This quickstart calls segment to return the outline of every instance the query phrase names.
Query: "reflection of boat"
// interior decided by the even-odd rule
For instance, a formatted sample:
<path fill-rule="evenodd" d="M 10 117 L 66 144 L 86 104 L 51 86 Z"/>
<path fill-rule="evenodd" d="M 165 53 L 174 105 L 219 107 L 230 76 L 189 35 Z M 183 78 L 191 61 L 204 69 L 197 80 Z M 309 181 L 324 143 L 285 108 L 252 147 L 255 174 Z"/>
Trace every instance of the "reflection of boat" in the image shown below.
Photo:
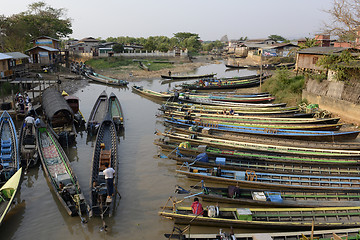
<path fill-rule="evenodd" d="M 121 130 L 119 129 L 122 128 L 124 124 L 124 121 L 123 114 L 120 102 L 114 93 L 112 92 L 109 97 L 109 104 L 108 102 L 109 108 L 109 112 L 113 121 L 115 125 L 117 130 Z"/>
<path fill-rule="evenodd" d="M 105 115 L 108 111 L 108 99 L 107 95 L 105 91 L 103 91 L 99 96 L 96 101 L 90 114 L 87 124 L 87 131 L 92 134 L 96 134 L 98 128 L 105 116 Z"/>
<path fill-rule="evenodd" d="M 1 225 L 3 221 L 5 216 L 9 210 L 12 204 L 18 189 L 22 173 L 22 168 L 21 168 L 3 185 L 0 189 L 0 225 Z"/>
<path fill-rule="evenodd" d="M 37 128 L 32 124 L 28 126 L 27 127 L 25 121 L 23 121 L 20 132 L 19 145 L 20 159 L 23 166 L 26 166 L 26 170 L 29 167 L 35 166 L 38 162 L 39 156 L 36 141 Z"/>
<path fill-rule="evenodd" d="M 47 178 L 55 194 L 69 215 L 74 216 L 85 212 L 87 208 L 85 200 L 76 177 L 72 170 L 68 158 L 63 149 L 46 126 L 42 124 L 39 128 L 37 138 L 41 162 Z"/>
<path fill-rule="evenodd" d="M 0 183 L 2 184 L 6 182 L 19 168 L 20 163 L 18 149 L 18 142 L 15 125 L 9 113 L 5 110 L 1 116 L 0 123 L 1 152 L 0 156 L 2 168 L 0 171 Z"/>
<path fill-rule="evenodd" d="M 126 86 L 128 83 L 128 81 L 111 78 L 103 75 L 101 75 L 97 73 L 90 73 L 86 72 L 85 75 L 92 80 L 98 82 L 111 85 L 122 86 Z"/>
<path fill-rule="evenodd" d="M 360 228 L 335 229 L 327 230 L 306 231 L 292 232 L 273 232 L 261 233 L 257 232 L 251 233 L 235 233 L 237 234 L 223 232 L 222 229 L 218 234 L 190 233 L 184 233 L 181 229 L 175 228 L 173 232 L 164 234 L 165 238 L 169 240 L 171 239 L 192 240 L 220 240 L 218 239 L 227 240 L 243 240 L 260 239 L 287 240 L 309 240 L 313 239 L 320 240 L 339 240 L 343 239 L 354 240 L 358 239 Z M 176 230 L 179 234 L 175 233 Z"/>
<path fill-rule="evenodd" d="M 114 209 L 116 197 L 117 182 L 117 178 L 115 177 L 114 182 L 114 196 L 110 198 L 107 197 L 107 185 L 103 171 L 106 169 L 105 165 L 107 164 L 111 167 L 117 172 L 117 142 L 116 131 L 114 123 L 108 114 L 103 121 L 100 126 L 97 135 L 96 140 L 96 144 L 94 148 L 92 167 L 91 184 L 91 191 L 90 216 L 101 216 L 103 219 L 103 216 L 111 216 Z M 117 176 L 119 175 L 117 174 L 114 175 Z"/>
<path fill-rule="evenodd" d="M 75 143 L 76 135 L 76 130 L 74 124 L 74 113 L 60 92 L 53 88 L 48 88 L 43 92 L 42 97 L 42 105 L 45 112 L 47 121 L 50 126 L 54 132 L 59 138 L 59 141 L 62 146 L 66 146 L 71 145 Z"/>

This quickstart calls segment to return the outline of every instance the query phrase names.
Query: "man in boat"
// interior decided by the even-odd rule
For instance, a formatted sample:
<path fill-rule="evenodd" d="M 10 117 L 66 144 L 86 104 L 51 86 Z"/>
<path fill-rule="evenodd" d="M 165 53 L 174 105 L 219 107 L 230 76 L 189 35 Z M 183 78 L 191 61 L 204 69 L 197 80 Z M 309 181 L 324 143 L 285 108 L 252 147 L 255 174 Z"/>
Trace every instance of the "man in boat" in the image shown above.
<path fill-rule="evenodd" d="M 33 116 L 32 115 L 28 115 L 25 119 L 24 121 L 25 121 L 26 128 L 29 129 L 35 124 L 35 120 Z"/>
<path fill-rule="evenodd" d="M 196 197 L 195 196 L 194 201 L 191 206 L 192 210 L 192 213 L 196 215 L 201 215 L 202 217 L 203 213 L 203 208 L 201 203 L 200 203 L 198 198 Z"/>
<path fill-rule="evenodd" d="M 169 75 L 170 77 L 171 75 L 171 73 L 170 69 L 168 73 Z"/>
<path fill-rule="evenodd" d="M 105 178 L 105 179 L 107 186 L 107 197 L 110 198 L 113 196 L 113 191 L 114 187 L 113 182 L 115 170 L 111 167 L 110 168 L 108 163 L 103 164 L 105 165 L 106 169 L 104 170 L 103 171 Z"/>
<path fill-rule="evenodd" d="M 234 115 L 234 111 L 231 107 L 229 113 L 230 115 Z"/>

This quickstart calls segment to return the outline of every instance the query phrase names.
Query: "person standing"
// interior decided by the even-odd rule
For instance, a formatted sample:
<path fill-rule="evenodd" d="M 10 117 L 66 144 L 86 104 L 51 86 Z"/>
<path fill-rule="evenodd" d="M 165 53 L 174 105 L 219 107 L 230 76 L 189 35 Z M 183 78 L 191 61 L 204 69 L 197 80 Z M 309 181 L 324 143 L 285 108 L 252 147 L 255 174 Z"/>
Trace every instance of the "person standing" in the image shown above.
<path fill-rule="evenodd" d="M 203 215 L 203 208 L 201 203 L 200 203 L 198 198 L 196 197 L 195 196 L 194 201 L 191 206 L 193 214 L 198 215 Z"/>
<path fill-rule="evenodd" d="M 107 197 L 110 198 L 113 196 L 114 182 L 113 182 L 115 171 L 111 166 L 110 168 L 108 163 L 106 163 L 104 164 L 106 168 L 103 172 L 105 176 L 105 179 L 107 187 Z"/>

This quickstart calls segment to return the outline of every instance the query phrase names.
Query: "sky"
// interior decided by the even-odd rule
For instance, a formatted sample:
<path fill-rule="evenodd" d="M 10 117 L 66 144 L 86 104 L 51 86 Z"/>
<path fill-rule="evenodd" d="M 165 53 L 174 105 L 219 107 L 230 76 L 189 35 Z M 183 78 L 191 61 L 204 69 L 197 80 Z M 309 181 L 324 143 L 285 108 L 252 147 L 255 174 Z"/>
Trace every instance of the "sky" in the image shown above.
<path fill-rule="evenodd" d="M 69 36 L 76 39 L 87 37 L 103 38 L 124 36 L 135 37 L 164 36 L 171 37 L 178 32 L 189 32 L 199 34 L 201 40 L 208 41 L 220 40 L 222 36 L 227 35 L 229 40 L 244 37 L 251 39 L 265 38 L 271 35 L 279 35 L 289 40 L 308 37 L 313 37 L 317 33 L 321 33 L 325 22 L 330 22 L 330 15 L 324 11 L 329 10 L 333 5 L 333 0 L 176 0 L 136 0 L 130 1 L 114 0 L 42 0 L 54 8 L 67 8 L 67 17 L 71 17 L 73 33 Z M 10 16 L 27 10 L 27 5 L 37 1 L 33 0 L 1 0 L 0 15 Z"/>

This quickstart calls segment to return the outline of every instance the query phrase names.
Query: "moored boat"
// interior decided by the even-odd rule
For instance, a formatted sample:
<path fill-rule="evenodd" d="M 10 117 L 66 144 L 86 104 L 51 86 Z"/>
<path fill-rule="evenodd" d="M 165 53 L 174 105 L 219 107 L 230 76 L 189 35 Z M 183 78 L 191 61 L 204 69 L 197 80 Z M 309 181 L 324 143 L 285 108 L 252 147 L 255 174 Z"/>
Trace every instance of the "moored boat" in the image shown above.
<path fill-rule="evenodd" d="M 22 166 L 25 166 L 25 172 L 28 167 L 30 167 L 35 166 L 38 162 L 39 159 L 38 148 L 36 141 L 37 129 L 34 124 L 27 126 L 24 120 L 23 123 L 21 127 L 19 141 L 19 148 L 20 158 Z"/>
<path fill-rule="evenodd" d="M 124 125 L 124 118 L 121 105 L 120 102 L 115 94 L 112 92 L 109 97 L 109 101 L 108 105 L 109 109 L 109 112 L 118 132 Z"/>
<path fill-rule="evenodd" d="M 0 161 L 1 166 L 0 175 L 0 183 L 1 185 L 8 181 L 14 173 L 18 171 L 20 164 L 20 159 L 18 147 L 18 142 L 16 130 L 14 123 L 9 113 L 5 110 L 2 114 L 0 120 L 0 128 L 1 150 L 0 157 L 1 163 Z"/>
<path fill-rule="evenodd" d="M 360 207 L 334 207 L 312 208 L 229 208 L 205 207 L 202 215 L 193 215 L 190 207 L 175 206 L 173 210 L 161 210 L 158 215 L 168 218 L 173 219 L 176 224 L 183 224 L 200 225 L 222 227 L 247 228 L 278 228 L 310 229 L 312 225 L 317 229 L 360 227 L 359 217 L 360 219 Z"/>
<path fill-rule="evenodd" d="M 20 168 L 16 173 L 11 176 L 11 178 L 7 180 L 5 184 L 0 188 L 0 225 L 1 225 L 7 213 L 10 209 L 17 192 L 20 183 L 22 172 L 22 168 Z"/>
<path fill-rule="evenodd" d="M 242 205 L 273 207 L 328 207 L 351 206 L 359 206 L 360 202 L 360 192 L 354 191 L 355 192 L 345 191 L 314 191 L 316 190 L 308 191 L 291 191 L 287 190 L 279 191 L 273 191 L 258 189 L 243 189 L 233 185 L 226 187 L 210 187 L 202 185 L 204 186 L 193 186 L 194 190 L 191 190 L 191 193 L 197 191 L 196 196 L 200 197 L 205 201 Z"/>
<path fill-rule="evenodd" d="M 90 73 L 86 72 L 85 75 L 92 80 L 98 82 L 105 84 L 119 86 L 126 86 L 128 83 L 128 81 L 122 80 L 117 79 L 108 77 L 97 73 Z"/>
<path fill-rule="evenodd" d="M 53 135 L 44 124 L 40 124 L 37 136 L 37 142 L 39 150 L 41 162 L 46 176 L 49 183 L 56 196 L 61 204 L 65 209 L 67 213 L 71 216 L 81 215 L 87 211 L 87 205 L 78 181 L 72 170 L 69 160 L 63 149 Z"/>
<path fill-rule="evenodd" d="M 108 111 L 108 99 L 107 95 L 105 91 L 103 91 L 99 96 L 96 101 L 93 107 L 88 120 L 87 125 L 87 129 L 88 133 L 92 134 L 96 134 L 98 128 L 105 116 L 105 115 Z"/>
<path fill-rule="evenodd" d="M 219 184 L 234 185 L 244 188 L 251 188 L 285 190 L 316 190 L 339 191 L 360 191 L 360 177 L 337 176 L 305 175 L 287 174 L 267 173 L 257 172 L 250 170 L 243 171 L 225 170 L 218 168 L 208 168 L 194 167 L 188 165 L 177 170 L 176 172 L 195 179 L 202 179 L 208 182 L 214 182 Z"/>
<path fill-rule="evenodd" d="M 91 184 L 90 190 L 91 192 L 91 199 L 90 208 L 89 212 L 90 216 L 100 216 L 102 219 L 105 215 L 111 217 L 113 213 L 115 205 L 117 189 L 117 178 L 118 174 L 115 172 L 114 187 L 114 195 L 109 197 L 108 196 L 108 191 L 106 182 L 105 177 L 103 172 L 106 168 L 106 163 L 111 167 L 117 172 L 117 146 L 116 129 L 114 123 L 108 114 L 104 120 L 101 124 L 98 131 L 96 139 L 96 144 L 94 148 L 92 165 Z"/>
<path fill-rule="evenodd" d="M 183 76 L 177 75 L 161 75 L 161 78 L 168 79 L 181 80 L 192 79 L 205 78 L 209 77 L 213 77 L 217 74 L 213 74 L 213 73 L 211 74 L 195 75 L 181 75 Z"/>
<path fill-rule="evenodd" d="M 81 112 L 79 106 L 80 105 L 79 102 L 80 102 L 78 97 L 69 95 L 64 91 L 63 90 L 62 95 L 70 107 L 73 111 L 74 115 L 74 121 L 77 127 L 84 127 L 86 122 L 85 118 Z"/>
<path fill-rule="evenodd" d="M 65 147 L 75 144 L 76 138 L 76 131 L 74 123 L 74 113 L 64 98 L 59 91 L 53 88 L 47 88 L 42 94 L 42 106 L 44 110 L 45 114 L 46 122 L 48 123 L 52 130 L 59 140 L 60 144 Z"/>

